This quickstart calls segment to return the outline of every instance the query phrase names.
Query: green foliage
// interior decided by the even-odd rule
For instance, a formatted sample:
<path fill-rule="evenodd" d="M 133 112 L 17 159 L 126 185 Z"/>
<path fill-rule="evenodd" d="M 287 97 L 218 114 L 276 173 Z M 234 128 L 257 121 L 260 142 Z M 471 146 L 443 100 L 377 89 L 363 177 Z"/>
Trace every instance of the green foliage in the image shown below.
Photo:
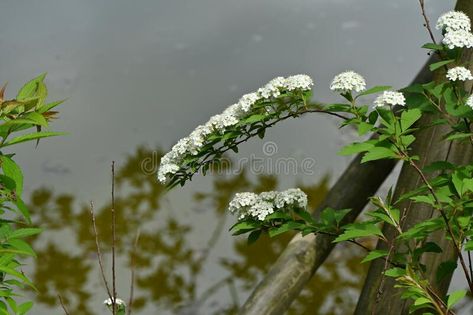
<path fill-rule="evenodd" d="M 16 289 L 26 287 L 35 287 L 21 269 L 21 260 L 25 257 L 37 257 L 28 242 L 28 238 L 36 235 L 42 231 L 38 228 L 27 227 L 31 224 L 29 212 L 22 199 L 24 178 L 20 166 L 13 160 L 14 154 L 6 151 L 10 146 L 25 142 L 34 141 L 38 142 L 42 138 L 60 135 L 64 133 L 50 132 L 41 130 L 48 128 L 48 123 L 57 113 L 51 110 L 62 102 L 46 104 L 47 89 L 44 83 L 45 73 L 23 85 L 18 93 L 16 99 L 8 100 L 4 99 L 5 88 L 1 89 L 0 96 L 0 191 L 1 213 L 3 217 L 0 223 L 0 314 L 26 314 L 32 307 L 32 302 L 17 303 L 16 299 L 19 295 Z M 32 129 L 37 131 L 27 132 Z M 5 218 L 15 218 L 14 220 Z"/>

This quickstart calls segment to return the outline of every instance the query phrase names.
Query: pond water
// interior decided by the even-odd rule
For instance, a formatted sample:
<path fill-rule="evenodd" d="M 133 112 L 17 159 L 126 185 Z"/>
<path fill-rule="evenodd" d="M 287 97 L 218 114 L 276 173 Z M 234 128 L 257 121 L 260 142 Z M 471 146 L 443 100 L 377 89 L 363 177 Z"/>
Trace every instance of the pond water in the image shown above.
<path fill-rule="evenodd" d="M 306 73 L 315 78 L 314 99 L 328 101 L 337 100 L 327 87 L 334 74 L 351 68 L 364 74 L 370 84 L 389 84 L 400 88 L 408 83 L 426 59 L 426 51 L 418 48 L 428 40 L 416 1 L 322 0 L 266 0 L 252 1 L 180 0 L 108 1 L 102 0 L 44 1 L 1 1 L 0 6 L 1 82 L 8 81 L 10 93 L 37 74 L 48 71 L 47 82 L 52 99 L 68 98 L 60 110 L 60 119 L 53 123 L 53 130 L 69 131 L 69 136 L 42 141 L 37 149 L 32 145 L 19 145 L 17 160 L 24 168 L 26 187 L 36 224 L 47 230 L 33 242 L 39 258 L 28 272 L 38 286 L 39 294 L 26 293 L 37 301 L 34 314 L 62 314 L 56 295 L 61 295 L 72 314 L 107 314 L 102 302 L 107 297 L 99 272 L 88 202 L 94 201 L 98 228 L 108 272 L 110 264 L 110 206 L 111 162 L 116 161 L 116 199 L 118 247 L 117 283 L 120 297 L 128 300 L 132 259 L 136 275 L 134 311 L 139 314 L 234 314 L 290 239 L 289 235 L 272 240 L 263 239 L 248 247 L 244 239 L 231 237 L 227 229 L 235 219 L 226 215 L 226 205 L 235 192 L 250 190 L 283 189 L 297 185 L 309 193 L 312 207 L 318 202 L 349 161 L 335 154 L 351 134 L 340 132 L 334 119 L 312 116 L 284 122 L 267 132 L 266 138 L 245 143 L 238 154 L 231 154 L 233 172 L 196 178 L 185 187 L 166 193 L 154 177 L 160 155 L 196 126 L 275 76 Z M 357 248 L 349 246 L 337 249 L 290 310 L 290 314 L 347 314 L 354 306 L 366 266 L 359 265 Z M 284 173 L 272 162 L 290 157 L 299 163 L 309 157 L 314 163 L 303 171 Z M 433 19 L 453 6 L 453 1 L 428 1 L 428 13 Z M 264 169 L 252 167 L 255 159 L 263 161 Z M 140 236 L 135 251 L 133 245 L 138 231 Z"/>

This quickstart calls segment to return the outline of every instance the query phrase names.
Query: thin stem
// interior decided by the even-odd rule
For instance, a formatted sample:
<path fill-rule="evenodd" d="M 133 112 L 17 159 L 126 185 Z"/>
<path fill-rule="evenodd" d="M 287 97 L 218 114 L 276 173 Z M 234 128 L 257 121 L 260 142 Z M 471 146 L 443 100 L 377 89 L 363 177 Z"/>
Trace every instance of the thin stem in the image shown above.
<path fill-rule="evenodd" d="M 390 258 L 394 249 L 394 240 L 390 240 L 390 246 L 387 257 L 385 259 L 385 263 L 383 268 L 383 272 L 381 274 L 381 280 L 379 285 L 377 289 L 376 303 L 379 303 L 382 296 L 384 283 L 386 278 L 385 273 L 388 268 L 388 261 L 390 261 Z M 373 309 L 373 313 L 374 315 L 374 311 Z"/>
<path fill-rule="evenodd" d="M 117 296 L 116 287 L 116 274 L 115 265 L 116 265 L 115 261 L 116 255 L 115 256 L 116 234 L 116 226 L 115 203 L 115 198 L 114 194 L 115 188 L 115 161 L 112 161 L 112 191 L 111 189 L 112 205 L 111 211 L 112 217 L 112 283 L 113 293 L 112 306 L 112 310 L 113 315 L 116 315 L 117 308 L 116 307 L 116 300 Z"/>
<path fill-rule="evenodd" d="M 424 25 L 428 31 L 430 37 L 433 43 L 436 44 L 436 41 L 431 28 L 430 26 L 430 22 L 426 13 L 425 8 L 425 1 L 423 0 L 419 0 L 419 2 L 421 10 L 422 15 L 424 19 Z"/>
<path fill-rule="evenodd" d="M 323 110 L 315 109 L 303 109 L 296 112 L 290 113 L 277 119 L 269 124 L 265 125 L 265 128 L 271 127 L 280 122 L 290 118 L 296 117 L 303 114 L 308 113 L 322 113 L 334 116 L 340 118 L 344 120 L 348 120 L 348 118 L 342 115 L 336 113 Z M 258 135 L 258 132 L 254 132 L 252 133 L 248 133 L 246 137 L 235 142 L 232 147 L 238 145 L 247 141 L 254 136 Z M 215 150 L 221 154 L 231 150 L 231 147 L 225 147 L 223 146 Z M 202 165 L 206 163 L 207 158 L 214 154 L 214 152 L 209 152 L 202 160 Z"/>
<path fill-rule="evenodd" d="M 93 229 L 95 237 L 96 249 L 99 263 L 100 271 L 107 293 L 109 297 L 112 301 L 114 300 L 107 280 L 105 274 L 103 261 L 102 256 L 103 258 L 100 248 L 98 233 L 96 225 L 96 220 L 94 212 L 94 206 L 92 201 L 90 204 L 90 209 L 92 221 Z"/>

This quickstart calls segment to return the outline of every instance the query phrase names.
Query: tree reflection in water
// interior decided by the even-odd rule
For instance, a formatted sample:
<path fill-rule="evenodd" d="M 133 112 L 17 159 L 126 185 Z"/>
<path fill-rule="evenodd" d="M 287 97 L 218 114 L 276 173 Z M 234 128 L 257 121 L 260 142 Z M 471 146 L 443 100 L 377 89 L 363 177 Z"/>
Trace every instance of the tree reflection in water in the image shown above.
<path fill-rule="evenodd" d="M 286 234 L 275 239 L 262 238 L 249 247 L 243 238 L 229 238 L 235 255 L 220 255 L 214 247 L 228 229 L 226 224 L 228 203 L 235 193 L 241 191 L 263 191 L 277 189 L 278 181 L 275 176 L 264 176 L 250 177 L 244 172 L 234 176 L 223 176 L 213 175 L 213 188 L 208 192 L 196 192 L 193 197 L 196 204 L 211 208 L 216 219 L 207 223 L 206 230 L 214 230 L 205 249 L 193 247 L 188 241 L 193 235 L 193 228 L 188 221 L 184 223 L 171 216 L 163 216 L 165 190 L 156 180 L 154 175 L 144 173 L 141 168 L 142 161 L 156 156 L 156 151 L 141 147 L 118 168 L 116 175 L 116 184 L 118 191 L 115 202 L 117 219 L 117 248 L 122 273 L 130 266 L 132 249 L 137 230 L 140 229 L 140 238 L 134 259 L 136 274 L 136 291 L 133 309 L 139 315 L 146 309 L 173 314 L 235 314 L 239 305 L 277 258 L 293 235 Z M 97 314 L 97 308 L 91 305 L 92 295 L 106 296 L 98 275 L 97 260 L 89 207 L 84 200 L 77 200 L 72 194 L 54 194 L 51 190 L 44 188 L 33 192 L 30 204 L 34 222 L 47 231 L 33 241 L 39 257 L 32 271 L 32 278 L 38 289 L 37 303 L 56 308 L 58 303 L 56 294 L 60 293 L 72 314 Z M 350 254 L 342 247 L 335 250 L 327 262 L 292 306 L 288 314 L 345 314 L 350 312 L 354 306 L 365 267 L 359 263 L 360 252 L 357 247 L 348 246 Z M 111 244 L 110 202 L 95 211 L 98 229 L 104 254 Z M 320 182 L 313 185 L 297 185 L 308 194 L 311 208 L 321 201 L 327 191 L 329 177 L 325 177 Z M 201 280 L 207 276 L 210 252 L 216 258 L 225 275 L 207 288 L 199 287 Z M 217 294 L 228 297 L 224 301 L 220 298 L 216 301 L 211 300 Z M 159 228 L 153 227 L 153 222 L 159 222 Z M 127 288 L 121 296 L 126 300 Z M 336 259 L 343 250 L 343 259 Z M 222 290 L 229 293 L 221 294 Z"/>

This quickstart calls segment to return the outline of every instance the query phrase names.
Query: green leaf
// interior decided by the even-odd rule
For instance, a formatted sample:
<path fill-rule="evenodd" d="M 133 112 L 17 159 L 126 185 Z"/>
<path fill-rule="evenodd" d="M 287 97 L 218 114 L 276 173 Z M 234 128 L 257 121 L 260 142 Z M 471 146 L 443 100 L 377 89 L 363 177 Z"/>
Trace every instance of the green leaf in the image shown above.
<path fill-rule="evenodd" d="M 17 195 L 21 197 L 23 188 L 23 175 L 20 167 L 9 157 L 4 155 L 0 155 L 1 167 L 3 170 L 4 174 L 14 180 L 16 185 L 16 191 Z"/>
<path fill-rule="evenodd" d="M 344 241 L 362 237 L 377 236 L 383 236 L 381 229 L 377 225 L 372 222 L 364 222 L 362 223 L 357 223 L 351 224 L 346 226 L 346 229 L 343 234 L 339 235 L 334 241 L 336 243 Z"/>
<path fill-rule="evenodd" d="M 374 147 L 374 145 L 372 141 L 366 141 L 368 142 L 355 143 L 345 146 L 342 150 L 337 153 L 340 155 L 349 155 L 367 151 Z"/>
<path fill-rule="evenodd" d="M 473 240 L 470 240 L 466 242 L 464 246 L 464 249 L 468 251 L 472 251 L 473 249 Z"/>
<path fill-rule="evenodd" d="M 340 209 L 334 210 L 334 218 L 337 225 L 340 224 L 343 219 L 346 215 L 352 211 L 352 209 L 348 209 L 350 208 L 346 209 Z"/>
<path fill-rule="evenodd" d="M 443 228 L 443 223 L 442 219 L 438 218 L 433 218 L 416 224 L 412 227 L 397 237 L 404 240 L 413 239 L 421 239 L 433 232 L 439 230 Z"/>
<path fill-rule="evenodd" d="M 374 250 L 370 252 L 369 253 L 361 262 L 361 263 L 365 263 L 381 257 L 384 257 L 388 255 L 388 251 L 384 250 Z"/>
<path fill-rule="evenodd" d="M 5 299 L 12 310 L 16 315 L 17 312 L 17 304 L 15 300 L 14 300 L 10 297 L 6 297 Z"/>
<path fill-rule="evenodd" d="M 23 238 L 31 236 L 36 235 L 42 232 L 42 229 L 38 228 L 23 228 L 15 230 L 14 229 L 13 233 L 9 235 L 9 239 L 19 238 Z"/>
<path fill-rule="evenodd" d="M 295 222 L 287 222 L 276 228 L 273 228 L 269 229 L 268 233 L 271 238 L 272 238 L 279 235 L 289 231 L 296 230 L 303 227 L 305 225 Z"/>
<path fill-rule="evenodd" d="M 361 96 L 369 95 L 381 92 L 388 90 L 392 88 L 391 86 L 375 86 L 359 94 L 358 94 L 357 98 Z"/>
<path fill-rule="evenodd" d="M 46 73 L 44 73 L 28 82 L 22 87 L 18 93 L 16 98 L 19 100 L 22 100 L 33 97 L 37 94 L 39 87 L 40 83 L 42 83 L 46 75 Z M 40 96 L 44 96 L 44 91 L 42 91 L 43 95 Z"/>
<path fill-rule="evenodd" d="M 387 127 L 389 127 L 393 125 L 394 123 L 394 118 L 393 114 L 390 109 L 379 107 L 377 107 L 376 110 L 381 118 L 382 118 L 381 123 Z"/>
<path fill-rule="evenodd" d="M 421 48 L 423 48 L 433 50 L 443 50 L 444 48 L 444 46 L 439 44 L 429 43 L 424 44 Z"/>
<path fill-rule="evenodd" d="M 429 304 L 432 302 L 430 300 L 424 297 L 420 297 L 415 300 L 414 305 L 417 306 Z"/>
<path fill-rule="evenodd" d="M 448 309 L 450 309 L 458 302 L 463 298 L 465 297 L 466 293 L 466 291 L 464 290 L 459 290 L 452 293 L 448 296 L 447 303 Z"/>
<path fill-rule="evenodd" d="M 260 227 L 260 224 L 256 222 L 250 221 L 240 221 L 242 222 L 238 222 L 229 229 L 233 232 L 233 235 L 238 235 L 246 233 L 251 231 Z"/>
<path fill-rule="evenodd" d="M 23 216 L 28 224 L 31 224 L 31 219 L 30 214 L 25 204 L 21 198 L 17 198 L 17 199 L 15 202 L 15 204 L 20 212 Z"/>
<path fill-rule="evenodd" d="M 467 179 L 463 179 L 463 191 L 466 192 L 468 191 L 473 192 L 473 179 L 471 178 L 465 178 Z"/>
<path fill-rule="evenodd" d="M 29 134 L 19 136 L 10 140 L 10 141 L 5 142 L 2 146 L 3 147 L 9 146 L 15 144 L 43 138 L 57 136 L 66 135 L 66 133 L 62 132 L 38 132 Z"/>
<path fill-rule="evenodd" d="M 241 121 L 244 124 L 250 124 L 264 120 L 264 119 L 266 116 L 267 115 L 259 114 L 255 114 L 246 118 Z"/>
<path fill-rule="evenodd" d="M 352 110 L 352 106 L 347 104 L 330 104 L 325 107 L 326 112 L 327 111 L 332 112 L 351 112 Z"/>
<path fill-rule="evenodd" d="M 415 122 L 421 118 L 422 114 L 421 110 L 416 108 L 417 109 L 412 109 L 405 111 L 402 112 L 400 122 L 402 130 L 405 131 L 411 127 Z"/>
<path fill-rule="evenodd" d="M 39 108 L 38 111 L 40 114 L 44 113 L 56 107 L 64 102 L 66 100 L 59 100 L 61 101 L 57 101 L 50 103 L 44 105 Z"/>
<path fill-rule="evenodd" d="M 24 116 L 23 118 L 30 120 L 35 124 L 41 126 L 46 127 L 49 125 L 44 117 L 44 116 L 36 112 L 31 112 Z"/>
<path fill-rule="evenodd" d="M 394 268 L 393 268 L 386 270 L 384 274 L 387 276 L 395 278 L 403 276 L 407 273 L 406 272 L 405 270 L 401 268 L 396 267 Z"/>
<path fill-rule="evenodd" d="M 469 177 L 461 171 L 455 171 L 452 175 L 452 182 L 457 192 L 460 197 L 463 196 L 464 192 L 464 184 L 463 180 Z"/>
<path fill-rule="evenodd" d="M 247 244 L 250 245 L 256 242 L 259 238 L 262 232 L 261 230 L 255 230 L 250 233 L 248 237 Z"/>
<path fill-rule="evenodd" d="M 295 209 L 295 213 L 306 222 L 310 224 L 314 224 L 315 222 L 315 221 L 310 213 L 306 211 L 301 209 L 297 209 L 296 211 Z"/>
<path fill-rule="evenodd" d="M 440 253 L 443 251 L 442 250 L 436 243 L 432 242 L 426 242 L 423 246 L 414 250 L 414 259 L 419 259 L 420 256 L 425 253 Z"/>
<path fill-rule="evenodd" d="M 26 284 L 33 288 L 34 288 L 30 280 L 21 273 L 13 269 L 6 266 L 0 265 L 0 272 L 3 272 L 7 274 L 15 277 L 21 280 Z"/>
<path fill-rule="evenodd" d="M 442 67 L 455 61 L 454 59 L 449 59 L 451 60 L 446 60 L 434 63 L 429 65 L 429 67 L 430 71 L 434 71 Z"/>
<path fill-rule="evenodd" d="M 364 135 L 368 132 L 371 131 L 374 126 L 372 124 L 364 122 L 360 122 L 358 125 L 358 133 L 360 136 Z"/>
<path fill-rule="evenodd" d="M 382 159 L 387 159 L 398 158 L 397 154 L 392 150 L 388 148 L 384 147 L 373 147 L 364 155 L 360 163 L 364 163 L 370 161 Z"/>
<path fill-rule="evenodd" d="M 423 86 L 420 84 L 413 84 L 400 90 L 401 92 L 406 93 L 410 93 L 423 94 L 424 90 Z"/>
<path fill-rule="evenodd" d="M 280 211 L 277 211 L 265 217 L 265 221 L 269 221 L 277 219 L 289 220 L 293 219 L 292 218 L 288 213 Z"/>
<path fill-rule="evenodd" d="M 409 147 L 415 140 L 415 139 L 414 135 L 407 135 L 405 136 L 401 136 L 400 139 L 403 145 L 407 147 Z"/>
<path fill-rule="evenodd" d="M 450 276 L 454 272 L 457 267 L 457 263 L 454 261 L 445 261 L 447 262 L 442 262 L 439 266 L 436 273 L 436 281 L 438 282 L 442 281 L 445 277 Z"/>
<path fill-rule="evenodd" d="M 421 195 L 419 196 L 415 196 L 408 198 L 418 203 L 424 203 L 428 204 L 432 206 L 435 205 L 435 201 L 433 197 L 430 195 Z"/>
<path fill-rule="evenodd" d="M 25 302 L 18 306 L 18 313 L 19 315 L 23 315 L 27 313 L 32 307 L 33 306 L 33 302 L 29 301 L 27 302 Z"/>
<path fill-rule="evenodd" d="M 36 254 L 30 245 L 26 242 L 20 239 L 10 239 L 8 242 L 9 245 L 13 247 L 12 248 L 19 250 L 25 253 L 25 255 L 36 257 Z"/>
<path fill-rule="evenodd" d="M 449 114 L 456 117 L 465 117 L 471 113 L 471 108 L 468 106 L 460 106 L 457 96 L 455 92 L 452 87 L 447 87 L 443 93 L 443 97 L 445 101 L 445 109 L 447 112 Z"/>

